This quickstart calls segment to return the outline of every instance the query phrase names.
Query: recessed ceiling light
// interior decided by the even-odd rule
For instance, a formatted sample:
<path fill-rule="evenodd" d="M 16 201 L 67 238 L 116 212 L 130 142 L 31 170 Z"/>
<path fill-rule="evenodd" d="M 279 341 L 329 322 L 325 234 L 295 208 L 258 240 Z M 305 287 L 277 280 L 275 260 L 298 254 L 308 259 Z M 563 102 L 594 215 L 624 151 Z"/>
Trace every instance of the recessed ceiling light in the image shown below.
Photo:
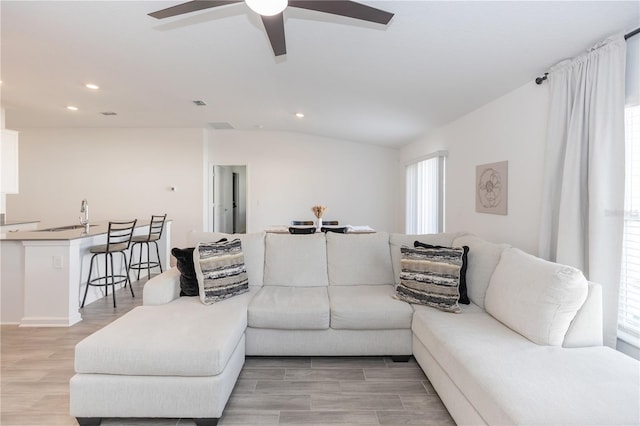
<path fill-rule="evenodd" d="M 95 84 L 89 83 L 88 83 L 84 86 L 89 89 L 95 90 L 99 89 L 99 86 Z"/>
<path fill-rule="evenodd" d="M 77 111 L 78 109 L 79 108 L 75 106 L 71 106 L 72 105 L 65 107 L 69 110 L 73 111 Z"/>
<path fill-rule="evenodd" d="M 296 114 L 295 112 L 295 116 L 299 118 L 303 118 L 306 116 L 302 113 L 300 112 L 297 112 Z"/>

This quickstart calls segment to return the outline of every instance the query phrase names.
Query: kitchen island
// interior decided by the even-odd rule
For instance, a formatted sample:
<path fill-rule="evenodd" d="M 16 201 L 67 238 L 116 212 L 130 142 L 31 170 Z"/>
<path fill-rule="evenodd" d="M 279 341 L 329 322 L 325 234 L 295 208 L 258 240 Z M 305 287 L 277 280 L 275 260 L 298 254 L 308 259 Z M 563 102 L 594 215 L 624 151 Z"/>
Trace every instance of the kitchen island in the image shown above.
<path fill-rule="evenodd" d="M 1 265 L 0 276 L 0 323 L 5 324 L 18 324 L 22 326 L 70 326 L 82 320 L 79 307 L 88 276 L 90 257 L 89 250 L 91 246 L 105 244 L 108 228 L 108 221 L 91 223 L 88 232 L 83 225 L 74 225 L 38 230 L 11 232 L 0 234 Z M 158 242 L 162 265 L 167 269 L 170 261 L 171 220 L 166 220 L 162 238 Z M 87 297 L 87 303 L 93 302 L 105 296 L 105 287 L 94 287 L 90 286 Z M 139 220 L 134 231 L 134 235 L 146 235 L 149 231 L 150 220 Z M 105 272 L 99 267 L 100 275 Z M 136 248 L 136 260 L 139 253 Z M 125 266 L 116 264 L 116 268 Z"/>

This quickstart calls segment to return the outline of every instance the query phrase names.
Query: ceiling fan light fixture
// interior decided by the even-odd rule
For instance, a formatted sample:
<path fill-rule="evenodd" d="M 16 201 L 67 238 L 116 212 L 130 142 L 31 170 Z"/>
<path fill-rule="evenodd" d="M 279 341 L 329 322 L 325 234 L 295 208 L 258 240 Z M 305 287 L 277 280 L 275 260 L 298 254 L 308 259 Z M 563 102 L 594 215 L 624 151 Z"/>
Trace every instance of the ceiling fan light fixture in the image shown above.
<path fill-rule="evenodd" d="M 259 14 L 263 16 L 271 16 L 276 15 L 280 13 L 286 8 L 288 4 L 288 0 L 245 0 L 245 2 L 250 9 Z"/>

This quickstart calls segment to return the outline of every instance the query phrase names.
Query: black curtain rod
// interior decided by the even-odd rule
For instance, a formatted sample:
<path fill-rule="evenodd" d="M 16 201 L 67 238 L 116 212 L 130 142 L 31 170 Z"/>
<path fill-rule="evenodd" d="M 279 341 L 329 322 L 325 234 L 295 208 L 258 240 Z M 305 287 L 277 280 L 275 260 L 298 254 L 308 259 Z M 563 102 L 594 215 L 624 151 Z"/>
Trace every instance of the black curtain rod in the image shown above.
<path fill-rule="evenodd" d="M 626 40 L 640 33 L 640 28 L 638 28 L 624 35 L 624 39 Z M 544 73 L 544 75 L 536 78 L 535 80 L 536 84 L 540 85 L 546 80 L 547 80 L 548 73 Z"/>

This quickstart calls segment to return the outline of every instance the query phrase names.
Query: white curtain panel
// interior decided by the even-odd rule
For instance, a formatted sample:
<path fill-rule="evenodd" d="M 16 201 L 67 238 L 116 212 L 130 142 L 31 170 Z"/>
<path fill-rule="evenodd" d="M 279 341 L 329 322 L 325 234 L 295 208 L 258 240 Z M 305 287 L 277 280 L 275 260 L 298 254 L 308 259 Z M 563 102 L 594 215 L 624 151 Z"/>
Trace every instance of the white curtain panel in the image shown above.
<path fill-rule="evenodd" d="M 580 268 L 588 279 L 603 285 L 604 313 L 604 337 L 606 345 L 615 347 L 616 339 L 618 295 L 622 244 L 624 198 L 624 124 L 626 43 L 622 36 L 616 36 L 596 45 L 585 54 L 575 59 L 564 61 L 551 68 L 548 76 L 550 97 L 539 253 L 542 258 Z"/>

